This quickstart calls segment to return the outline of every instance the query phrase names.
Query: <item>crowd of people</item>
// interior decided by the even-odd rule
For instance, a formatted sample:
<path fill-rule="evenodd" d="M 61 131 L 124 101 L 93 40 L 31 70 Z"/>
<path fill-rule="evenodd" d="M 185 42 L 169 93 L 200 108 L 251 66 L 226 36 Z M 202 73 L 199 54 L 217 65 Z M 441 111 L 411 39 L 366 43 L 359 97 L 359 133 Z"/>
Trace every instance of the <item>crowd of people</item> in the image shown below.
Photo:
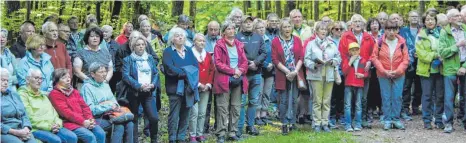
<path fill-rule="evenodd" d="M 8 30 L 2 28 L 0 52 L 1 60 L 1 142 L 45 142 L 128 143 L 138 142 L 138 119 L 144 120 L 144 134 L 153 142 L 157 142 L 160 115 L 162 83 L 164 85 L 169 104 L 168 127 L 168 142 L 204 142 L 211 127 L 210 119 L 215 119 L 214 130 L 217 142 L 240 141 L 244 133 L 255 136 L 261 135 L 257 126 L 271 124 L 276 117 L 281 124 L 281 134 L 286 135 L 298 128 L 297 124 L 310 124 L 315 132 L 329 132 L 340 127 L 348 133 L 372 128 L 378 117 L 384 130 L 405 129 L 404 123 L 411 120 L 413 115 L 421 114 L 425 130 L 441 129 L 446 133 L 452 133 L 455 118 L 466 128 L 465 104 L 466 100 L 466 5 L 460 10 L 454 8 L 447 10 L 445 15 L 432 7 L 422 14 L 411 10 L 405 19 L 402 14 L 379 12 L 376 17 L 367 19 L 355 13 L 349 21 L 335 21 L 326 15 L 319 21 L 305 21 L 301 12 L 297 9 L 291 11 L 288 17 L 282 18 L 272 12 L 264 19 L 244 15 L 240 9 L 234 7 L 224 22 L 213 21 L 209 22 L 204 33 L 196 33 L 190 24 L 191 20 L 188 16 L 180 15 L 177 24 L 165 35 L 152 28 L 151 20 L 145 15 L 140 15 L 136 23 L 126 22 L 119 35 L 113 38 L 113 28 L 109 25 L 99 26 L 94 15 L 87 15 L 83 31 L 78 28 L 79 18 L 72 16 L 65 23 L 52 18 L 46 18 L 38 33 L 34 23 L 26 20 L 20 27 L 20 35 L 11 47 L 7 47 Z M 455 116 L 455 100 L 459 100 L 459 109 Z M 161 83 L 160 76 L 165 76 L 165 82 Z"/>

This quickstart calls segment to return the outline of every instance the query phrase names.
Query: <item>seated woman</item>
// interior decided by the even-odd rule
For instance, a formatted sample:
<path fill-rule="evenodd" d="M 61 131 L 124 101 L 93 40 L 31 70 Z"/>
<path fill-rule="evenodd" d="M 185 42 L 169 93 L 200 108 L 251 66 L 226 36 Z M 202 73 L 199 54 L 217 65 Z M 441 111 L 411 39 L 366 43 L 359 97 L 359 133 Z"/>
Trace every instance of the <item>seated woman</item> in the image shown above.
<path fill-rule="evenodd" d="M 105 132 L 100 126 L 96 124 L 89 107 L 84 101 L 80 95 L 78 90 L 72 88 L 71 83 L 71 76 L 67 69 L 60 68 L 54 71 L 53 80 L 54 89 L 50 92 L 49 98 L 52 104 L 55 108 L 63 121 L 63 126 L 68 129 L 74 132 L 77 136 L 79 140 L 88 143 L 105 143 Z"/>
<path fill-rule="evenodd" d="M 94 117 L 99 125 L 106 130 L 112 129 L 112 125 L 114 125 L 112 134 L 111 139 L 111 143 L 119 143 L 123 142 L 123 134 L 126 133 L 125 139 L 125 143 L 133 143 L 133 122 L 128 122 L 120 124 L 113 124 L 110 120 L 108 115 L 104 115 L 113 111 L 118 111 L 120 107 L 116 100 L 108 83 L 104 82 L 107 72 L 107 65 L 101 64 L 96 62 L 90 65 L 88 71 L 90 72 L 91 76 L 90 80 L 85 81 L 80 92 L 86 103 L 90 108 Z"/>
<path fill-rule="evenodd" d="M 76 134 L 67 129 L 62 127 L 62 121 L 50 102 L 46 94 L 42 91 L 40 91 L 40 87 L 43 80 L 43 78 L 40 70 L 34 69 L 30 69 L 26 77 L 27 81 L 27 85 L 19 88 L 18 93 L 22 100 L 26 110 L 26 112 L 31 122 L 33 128 L 32 133 L 37 139 L 43 142 L 52 143 L 59 143 L 63 142 L 72 143 L 76 143 L 78 139 L 77 138 Z"/>
<path fill-rule="evenodd" d="M 17 80 L 16 73 L 17 61 L 15 57 L 8 47 L 6 46 L 7 44 L 8 31 L 7 30 L 0 27 L 0 67 L 5 68 L 9 71 L 10 75 L 9 79 L 9 83 L 8 88 L 9 86 L 12 91 L 16 91 L 16 86 L 18 82 Z"/>
<path fill-rule="evenodd" d="M 157 142 L 158 124 L 158 116 L 156 100 L 156 95 L 154 91 L 159 82 L 158 79 L 157 63 L 151 55 L 147 53 L 146 48 L 146 39 L 141 36 L 137 36 L 131 39 L 131 43 L 130 46 L 132 50 L 132 54 L 124 58 L 122 74 L 123 76 L 123 81 L 129 88 L 127 92 L 126 97 L 129 102 L 129 107 L 131 111 L 135 116 L 133 122 L 136 126 L 133 127 L 133 134 L 134 142 L 138 142 L 138 119 L 139 107 L 141 103 L 144 111 L 144 115 L 149 119 L 150 123 L 149 127 L 150 133 L 151 142 Z"/>
<path fill-rule="evenodd" d="M 1 100 L 1 142 L 10 143 L 19 143 L 23 142 L 30 143 L 36 143 L 35 139 L 31 132 L 32 127 L 29 119 L 26 115 L 26 112 L 23 104 L 17 93 L 10 90 L 9 87 L 9 71 L 4 68 L 0 68 L 0 78 Z"/>

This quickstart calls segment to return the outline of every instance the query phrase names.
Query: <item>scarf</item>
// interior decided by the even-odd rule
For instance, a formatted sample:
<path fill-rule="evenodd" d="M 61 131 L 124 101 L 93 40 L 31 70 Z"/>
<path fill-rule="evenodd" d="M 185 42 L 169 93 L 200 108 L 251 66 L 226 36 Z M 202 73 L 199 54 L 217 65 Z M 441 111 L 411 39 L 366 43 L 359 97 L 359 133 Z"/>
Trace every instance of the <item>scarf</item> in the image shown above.
<path fill-rule="evenodd" d="M 435 38 L 439 38 L 440 33 L 440 29 L 439 28 L 429 29 L 426 28 L 426 31 L 427 35 L 433 35 Z"/>
<path fill-rule="evenodd" d="M 136 61 L 138 71 L 145 73 L 145 74 L 149 74 L 151 71 L 151 70 L 150 66 L 145 66 L 144 62 L 148 62 L 148 56 L 147 52 L 145 52 L 140 56 L 136 54 L 134 52 L 130 55 L 132 59 Z"/>
<path fill-rule="evenodd" d="M 67 87 L 61 86 L 58 84 L 55 86 L 55 89 L 59 90 L 61 92 L 67 96 L 70 96 L 73 91 L 74 90 L 72 86 Z"/>

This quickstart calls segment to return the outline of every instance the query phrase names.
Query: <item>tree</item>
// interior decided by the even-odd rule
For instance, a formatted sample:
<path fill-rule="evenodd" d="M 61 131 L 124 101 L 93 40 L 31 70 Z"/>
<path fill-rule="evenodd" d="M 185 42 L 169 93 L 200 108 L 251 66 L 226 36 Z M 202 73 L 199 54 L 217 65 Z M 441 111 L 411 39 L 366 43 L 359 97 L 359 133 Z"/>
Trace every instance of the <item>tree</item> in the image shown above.
<path fill-rule="evenodd" d="M 32 1 L 27 1 L 27 9 L 26 20 L 30 20 L 31 9 L 32 5 Z"/>
<path fill-rule="evenodd" d="M 314 1 L 314 20 L 317 21 L 319 20 L 319 1 L 315 0 Z"/>
<path fill-rule="evenodd" d="M 256 17 L 263 18 L 263 14 L 262 5 L 261 6 L 262 2 L 258 1 L 256 2 L 257 10 Z"/>
<path fill-rule="evenodd" d="M 196 1 L 192 0 L 194 1 L 190 1 L 190 5 L 189 14 L 191 18 L 192 16 L 192 22 L 195 23 L 196 8 Z M 195 27 L 195 24 L 194 25 Z"/>
<path fill-rule="evenodd" d="M 184 2 L 185 1 L 172 1 L 172 17 L 178 16 L 182 14 L 183 14 Z"/>
<path fill-rule="evenodd" d="M 282 17 L 282 13 L 281 2 L 282 1 L 279 0 L 275 1 L 276 12 L 279 17 Z"/>
<path fill-rule="evenodd" d="M 61 0 L 59 11 L 59 15 L 62 15 L 63 13 L 63 11 L 66 6 L 65 0 Z"/>
<path fill-rule="evenodd" d="M 96 4 L 96 13 L 97 23 L 101 23 L 101 10 L 100 7 L 101 9 L 101 4 L 102 2 L 101 1 L 97 1 Z"/>
<path fill-rule="evenodd" d="M 249 1 L 243 1 L 243 11 L 245 15 L 249 15 L 247 14 L 248 12 L 248 10 L 251 6 L 251 2 Z"/>
<path fill-rule="evenodd" d="M 355 1 L 354 4 L 354 8 L 353 12 L 359 14 L 361 14 L 361 1 Z"/>
<path fill-rule="evenodd" d="M 112 22 L 117 20 L 119 16 L 121 10 L 122 2 L 120 1 L 115 1 L 112 9 L 112 17 L 111 15 Z"/>
<path fill-rule="evenodd" d="M 291 11 L 296 8 L 296 5 L 294 1 L 287 1 L 286 5 L 286 9 L 285 14 L 287 16 L 289 16 L 290 11 Z"/>
<path fill-rule="evenodd" d="M 266 16 L 270 13 L 271 13 L 271 2 L 269 1 L 265 1 L 265 4 Z"/>
<path fill-rule="evenodd" d="M 6 1 L 7 9 L 7 15 L 11 16 L 10 14 L 14 12 L 19 10 L 20 8 L 20 1 Z"/>
<path fill-rule="evenodd" d="M 419 1 L 419 14 L 422 15 L 424 13 L 425 9 L 425 1 L 421 1 L 423 0 Z"/>

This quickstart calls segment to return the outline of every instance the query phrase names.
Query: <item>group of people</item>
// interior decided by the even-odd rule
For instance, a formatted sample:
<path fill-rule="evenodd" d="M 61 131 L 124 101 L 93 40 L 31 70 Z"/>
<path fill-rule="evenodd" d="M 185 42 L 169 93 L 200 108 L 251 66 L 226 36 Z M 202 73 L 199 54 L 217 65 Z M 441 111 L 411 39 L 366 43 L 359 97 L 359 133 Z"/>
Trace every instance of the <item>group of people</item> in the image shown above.
<path fill-rule="evenodd" d="M 151 142 L 157 142 L 161 89 L 164 84 L 169 103 L 168 128 L 169 142 L 204 142 L 209 129 L 211 116 L 215 119 L 215 134 L 219 143 L 241 140 L 243 132 L 255 136 L 261 134 L 256 125 L 272 124 L 273 109 L 277 109 L 283 136 L 297 129 L 296 124 L 309 123 L 315 132 L 330 132 L 338 127 L 338 120 L 346 132 L 360 131 L 364 128 L 371 128 L 375 117 L 380 115 L 384 130 L 406 129 L 402 120 L 409 121 L 412 114 L 421 114 L 425 129 L 433 129 L 433 125 L 447 133 L 453 132 L 455 95 L 459 92 L 460 110 L 456 118 L 460 119 L 466 130 L 465 106 L 466 42 L 466 5 L 462 10 L 450 9 L 444 14 L 432 8 L 421 14 L 415 11 L 408 12 L 406 27 L 400 14 L 380 12 L 377 17 L 367 20 L 359 14 L 354 14 L 348 22 L 334 21 L 327 16 L 310 26 L 303 22 L 303 16 L 298 9 L 292 10 L 288 17 L 282 18 L 271 12 L 265 20 L 245 15 L 240 9 L 234 8 L 222 24 L 216 21 L 209 22 L 204 33 L 195 33 L 190 25 L 191 19 L 183 14 L 179 16 L 177 24 L 164 36 L 152 28 L 151 20 L 145 15 L 139 15 L 138 24 L 126 22 L 119 35 L 113 38 L 113 29 L 109 24 L 99 27 L 95 15 L 86 16 L 85 30 L 78 30 L 78 18 L 73 16 L 64 23 L 48 17 L 41 27 L 40 33 L 35 31 L 35 24 L 28 20 L 20 26 L 20 35 L 11 47 L 7 47 L 8 30 L 1 29 L 1 44 L 0 48 L 1 62 L 1 142 L 8 142 L 66 142 L 87 142 L 91 143 L 118 142 L 138 142 L 138 120 L 145 119 L 144 134 L 151 138 Z M 165 76 L 165 82 L 161 84 L 160 76 Z M 214 115 L 209 115 L 214 107 Z"/>

